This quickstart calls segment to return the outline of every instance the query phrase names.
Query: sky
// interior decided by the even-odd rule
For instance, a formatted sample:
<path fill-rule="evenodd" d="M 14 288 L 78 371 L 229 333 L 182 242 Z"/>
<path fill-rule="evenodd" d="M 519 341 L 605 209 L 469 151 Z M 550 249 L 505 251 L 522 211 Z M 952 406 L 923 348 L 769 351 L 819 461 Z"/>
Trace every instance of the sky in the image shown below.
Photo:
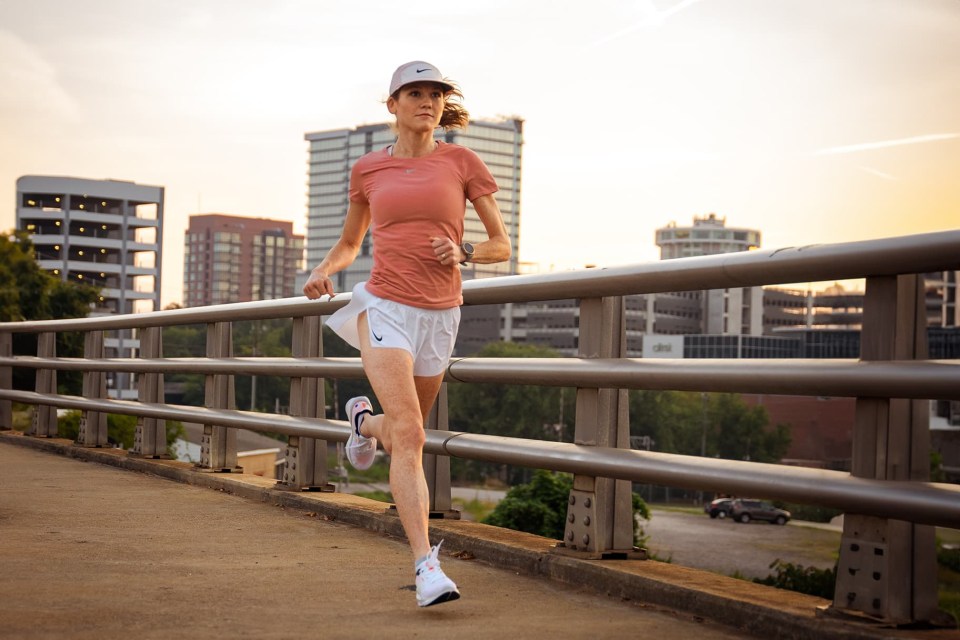
<path fill-rule="evenodd" d="M 181 301 L 183 237 L 191 213 L 219 213 L 290 220 L 302 234 L 306 221 L 307 133 L 388 120 L 384 102 L 391 73 L 400 63 L 423 58 L 461 85 L 472 117 L 518 116 L 525 120 L 519 258 L 547 270 L 656 261 L 655 229 L 716 212 L 729 226 L 759 229 L 764 249 L 862 240 L 960 228 L 960 0 L 596 0 L 592 2 L 491 0 L 460 3 L 310 0 L 0 0 L 0 231 L 14 228 L 16 179 L 23 175 L 55 175 L 131 181 L 165 188 L 162 305 Z"/>

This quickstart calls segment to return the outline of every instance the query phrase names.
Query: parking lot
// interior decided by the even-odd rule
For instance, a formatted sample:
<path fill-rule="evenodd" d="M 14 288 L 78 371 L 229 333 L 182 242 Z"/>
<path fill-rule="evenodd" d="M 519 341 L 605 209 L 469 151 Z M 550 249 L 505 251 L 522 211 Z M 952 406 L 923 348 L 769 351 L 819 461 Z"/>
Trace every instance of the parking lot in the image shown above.
<path fill-rule="evenodd" d="M 841 535 L 840 530 L 813 526 L 800 522 L 791 522 L 784 526 L 759 522 L 740 524 L 728 519 L 712 519 L 702 512 L 698 514 L 658 509 L 654 508 L 652 518 L 644 527 L 649 537 L 648 549 L 657 559 L 670 561 L 679 565 L 712 571 L 726 575 L 737 573 L 747 578 L 762 578 L 772 573 L 769 565 L 776 560 L 821 568 L 831 568 L 836 561 Z"/>

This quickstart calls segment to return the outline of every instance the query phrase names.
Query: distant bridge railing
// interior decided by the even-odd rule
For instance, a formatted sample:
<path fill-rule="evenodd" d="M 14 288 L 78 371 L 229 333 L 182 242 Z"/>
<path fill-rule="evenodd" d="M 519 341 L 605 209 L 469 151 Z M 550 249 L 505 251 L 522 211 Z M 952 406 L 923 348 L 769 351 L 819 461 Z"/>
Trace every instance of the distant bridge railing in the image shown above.
<path fill-rule="evenodd" d="M 929 399 L 960 401 L 960 362 L 927 360 L 923 273 L 960 269 L 960 230 L 860 242 L 708 256 L 610 268 L 471 281 L 463 284 L 466 305 L 580 299 L 579 352 L 578 358 L 453 358 L 446 373 L 447 381 L 568 386 L 578 388 L 574 443 L 552 442 L 448 431 L 445 389 L 428 419 L 425 464 L 433 511 L 451 510 L 449 456 L 574 473 L 565 537 L 558 550 L 593 557 L 616 557 L 632 549 L 631 481 L 831 506 L 846 512 L 833 611 L 852 611 L 897 624 L 933 620 L 937 615 L 934 526 L 960 528 L 960 486 L 929 482 Z M 128 315 L 39 322 L 0 323 L 0 428 L 12 426 L 11 402 L 36 405 L 31 436 L 56 436 L 56 406 L 83 411 L 77 446 L 106 446 L 106 413 L 139 416 L 133 455 L 159 457 L 165 452 L 165 419 L 203 423 L 200 469 L 220 471 L 237 470 L 236 428 L 288 435 L 286 465 L 277 487 L 292 490 L 328 488 L 327 442 L 347 440 L 347 423 L 326 419 L 323 378 L 363 378 L 360 358 L 323 358 L 321 319 L 350 301 L 347 293 L 328 300 L 284 299 Z M 623 295 L 730 288 L 866 278 L 860 360 L 650 360 L 626 358 Z M 627 389 L 647 389 L 856 397 L 851 473 L 630 450 Z M 292 317 L 294 321 L 292 358 L 233 357 L 231 322 Z M 271 375 L 291 378 L 290 416 L 233 410 L 233 375 Z M 163 326 L 207 324 L 206 358 L 163 358 L 161 334 Z M 205 375 L 205 407 L 166 404 L 162 375 L 176 372 Z M 104 358 L 104 331 L 138 329 L 141 346 L 139 358 Z M 105 380 L 107 371 L 138 374 L 138 401 L 109 400 Z M 84 358 L 57 358 L 55 352 L 56 332 L 84 332 Z M 83 371 L 83 397 L 57 394 L 56 371 Z M 12 356 L 12 333 L 38 333 L 38 356 Z M 37 369 L 36 391 L 12 391 L 13 367 Z"/>

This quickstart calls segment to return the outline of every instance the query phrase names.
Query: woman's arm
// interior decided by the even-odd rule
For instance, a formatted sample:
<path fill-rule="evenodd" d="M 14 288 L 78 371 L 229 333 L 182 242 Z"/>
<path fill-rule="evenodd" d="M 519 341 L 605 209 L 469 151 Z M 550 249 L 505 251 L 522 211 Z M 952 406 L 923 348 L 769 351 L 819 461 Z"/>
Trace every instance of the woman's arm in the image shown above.
<path fill-rule="evenodd" d="M 351 264 L 359 252 L 362 242 L 370 223 L 370 211 L 369 204 L 351 202 L 346 215 L 341 236 L 320 264 L 313 269 L 303 289 L 304 294 L 310 299 L 316 299 L 326 294 L 332 297 L 336 294 L 330 277 Z"/>
<path fill-rule="evenodd" d="M 505 228 L 499 208 L 493 195 L 489 194 L 480 197 L 472 202 L 477 213 L 487 232 L 488 240 L 474 245 L 474 254 L 469 260 L 473 263 L 487 264 L 507 261 L 511 255 L 511 244 Z M 431 241 L 435 254 L 442 264 L 455 265 L 467 259 L 459 244 L 450 238 L 432 237 Z"/>
<path fill-rule="evenodd" d="M 488 194 L 478 198 L 472 203 L 488 235 L 488 240 L 474 245 L 475 252 L 469 262 L 487 264 L 507 261 L 511 255 L 511 244 L 504 225 L 499 207 L 493 194 Z M 466 258 L 458 246 L 458 251 L 461 261 Z"/>

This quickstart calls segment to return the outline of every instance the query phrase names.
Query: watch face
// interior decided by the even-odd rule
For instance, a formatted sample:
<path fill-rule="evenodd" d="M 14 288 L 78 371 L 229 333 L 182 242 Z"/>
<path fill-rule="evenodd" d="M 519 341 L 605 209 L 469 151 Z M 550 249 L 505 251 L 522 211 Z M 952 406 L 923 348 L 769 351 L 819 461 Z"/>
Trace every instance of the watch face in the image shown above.
<path fill-rule="evenodd" d="M 470 258 L 474 253 L 474 246 L 468 242 L 464 242 L 461 246 L 464 253 Z"/>

